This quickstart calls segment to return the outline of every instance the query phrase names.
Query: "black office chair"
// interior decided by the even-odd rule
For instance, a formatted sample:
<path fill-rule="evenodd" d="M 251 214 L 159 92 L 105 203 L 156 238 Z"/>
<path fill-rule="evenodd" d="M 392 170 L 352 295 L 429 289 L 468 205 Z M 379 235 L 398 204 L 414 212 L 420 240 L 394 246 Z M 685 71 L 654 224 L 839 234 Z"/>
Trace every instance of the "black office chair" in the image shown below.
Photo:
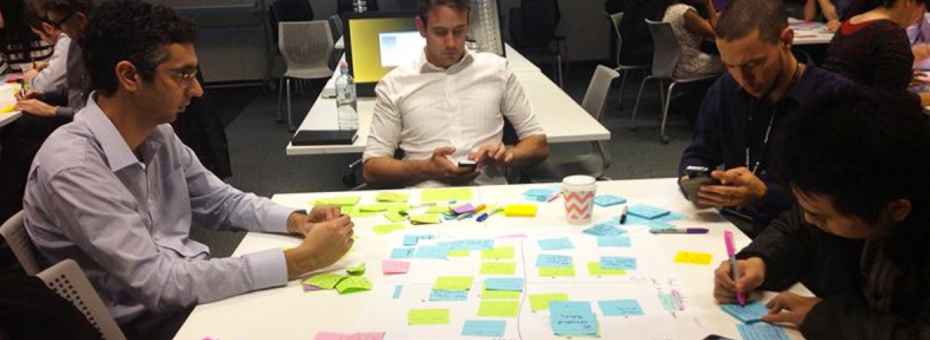
<path fill-rule="evenodd" d="M 556 33 L 561 18 L 560 11 L 557 0 L 521 0 L 521 7 L 510 9 L 510 32 L 515 47 L 523 54 L 531 59 L 536 55 L 552 56 L 554 60 L 553 65 L 560 87 L 564 86 L 562 71 L 563 50 L 566 56 L 568 50 L 565 37 Z M 555 52 L 551 49 L 555 42 Z"/>

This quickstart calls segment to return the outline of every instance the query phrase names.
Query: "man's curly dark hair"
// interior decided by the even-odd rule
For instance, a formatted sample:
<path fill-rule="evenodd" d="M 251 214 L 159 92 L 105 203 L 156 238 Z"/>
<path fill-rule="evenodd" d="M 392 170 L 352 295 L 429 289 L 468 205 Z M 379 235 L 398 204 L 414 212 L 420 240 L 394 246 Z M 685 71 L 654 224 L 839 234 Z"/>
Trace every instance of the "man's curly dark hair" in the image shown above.
<path fill-rule="evenodd" d="M 106 95 L 113 95 L 118 88 L 115 67 L 120 61 L 129 61 L 138 69 L 143 79 L 147 82 L 152 81 L 157 66 L 169 58 L 167 45 L 177 43 L 193 43 L 199 34 L 196 23 L 191 19 L 177 15 L 171 8 L 161 5 L 155 5 L 135 0 L 118 0 L 104 3 L 98 7 L 88 21 L 84 38 L 81 44 L 88 73 L 91 78 L 92 88 Z"/>

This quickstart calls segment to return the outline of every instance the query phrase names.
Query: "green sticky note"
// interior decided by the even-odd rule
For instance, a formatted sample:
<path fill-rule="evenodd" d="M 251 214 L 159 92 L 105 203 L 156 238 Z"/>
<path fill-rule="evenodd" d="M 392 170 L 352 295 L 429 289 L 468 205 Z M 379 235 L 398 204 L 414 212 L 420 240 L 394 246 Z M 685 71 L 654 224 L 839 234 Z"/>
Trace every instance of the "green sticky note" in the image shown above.
<path fill-rule="evenodd" d="M 542 310 L 548 310 L 550 301 L 568 301 L 568 296 L 564 293 L 554 293 L 552 294 L 537 294 L 529 295 L 530 302 L 531 306 L 531 310 L 534 312 Z"/>
<path fill-rule="evenodd" d="M 381 192 L 376 195 L 376 201 L 381 202 L 387 202 L 396 203 L 401 202 L 399 203 L 407 202 L 409 198 L 409 195 L 405 193 L 395 192 Z"/>
<path fill-rule="evenodd" d="M 346 276 L 330 273 L 324 273 L 309 278 L 303 281 L 303 284 L 307 284 L 330 290 L 335 288 L 339 282 L 347 278 Z"/>
<path fill-rule="evenodd" d="M 482 259 L 514 259 L 514 247 L 510 246 L 505 247 L 498 247 L 491 249 L 482 251 L 481 256 Z"/>
<path fill-rule="evenodd" d="M 465 187 L 463 188 L 449 188 L 427 189 L 423 189 L 421 192 L 421 203 L 443 202 L 452 201 L 464 201 L 472 199 L 473 195 L 473 191 L 472 188 Z"/>
<path fill-rule="evenodd" d="M 364 274 L 366 270 L 366 266 L 364 262 L 363 262 L 356 265 L 348 267 L 346 270 L 349 275 L 356 276 L 364 275 Z"/>
<path fill-rule="evenodd" d="M 433 287 L 433 290 L 470 290 L 473 281 L 473 277 L 467 276 L 449 276 L 445 277 L 438 277 Z"/>
<path fill-rule="evenodd" d="M 391 211 L 384 214 L 384 215 L 389 221 L 394 222 L 399 222 L 403 221 L 407 218 L 399 213 L 399 212 L 395 211 Z"/>
<path fill-rule="evenodd" d="M 373 229 L 374 232 L 379 235 L 384 235 L 389 234 L 394 231 L 404 229 L 404 226 L 400 224 L 390 224 L 386 225 L 382 225 L 374 226 Z"/>
<path fill-rule="evenodd" d="M 487 275 L 514 275 L 516 270 L 515 262 L 483 262 L 480 270 L 480 274 Z"/>
<path fill-rule="evenodd" d="M 621 269 L 602 269 L 599 262 L 589 262 L 588 267 L 589 275 L 594 276 L 617 275 L 626 275 L 626 271 Z"/>
<path fill-rule="evenodd" d="M 362 211 L 358 209 L 355 209 L 346 214 L 353 218 L 362 218 L 375 216 L 376 214 L 377 213 L 373 212 Z"/>
<path fill-rule="evenodd" d="M 336 197 L 316 200 L 313 205 L 328 205 L 349 206 L 353 206 L 357 204 L 360 200 L 360 196 L 340 196 Z"/>
<path fill-rule="evenodd" d="M 450 250 L 447 255 L 447 257 L 469 257 L 471 253 L 471 251 L 466 249 L 462 250 Z"/>
<path fill-rule="evenodd" d="M 449 324 L 449 309 L 411 309 L 408 314 L 408 325 L 414 326 L 421 325 L 442 325 Z"/>
<path fill-rule="evenodd" d="M 519 310 L 519 302 L 515 301 L 482 301 L 479 306 L 478 315 L 482 317 L 517 317 Z"/>
<path fill-rule="evenodd" d="M 427 208 L 426 213 L 437 214 L 450 214 L 451 212 L 450 207 L 448 206 L 434 206 Z"/>
<path fill-rule="evenodd" d="M 503 299 L 510 300 L 516 300 L 520 298 L 521 292 L 517 291 L 493 291 L 483 290 L 481 294 L 481 298 L 484 299 L 499 300 Z"/>
<path fill-rule="evenodd" d="M 388 205 L 379 203 L 375 204 L 371 204 L 361 205 L 358 207 L 360 212 L 382 212 L 388 210 Z"/>
<path fill-rule="evenodd" d="M 539 276 L 544 276 L 567 277 L 575 277 L 575 266 L 569 267 L 538 267 L 539 272 Z"/>
<path fill-rule="evenodd" d="M 336 288 L 339 294 L 345 294 L 363 291 L 371 290 L 372 286 L 370 281 L 364 277 L 358 276 L 350 276 L 339 282 Z"/>
<path fill-rule="evenodd" d="M 410 216 L 411 223 L 418 224 L 436 224 L 441 223 L 441 219 L 440 215 L 434 214 L 424 214 L 420 215 L 414 215 Z"/>
<path fill-rule="evenodd" d="M 387 211 L 392 212 L 399 212 L 408 210 L 411 208 L 409 204 L 403 203 L 394 203 L 392 204 L 385 204 L 386 208 L 387 206 Z"/>
<path fill-rule="evenodd" d="M 347 215 L 351 214 L 354 210 L 354 206 L 340 206 L 340 210 L 341 214 Z"/>

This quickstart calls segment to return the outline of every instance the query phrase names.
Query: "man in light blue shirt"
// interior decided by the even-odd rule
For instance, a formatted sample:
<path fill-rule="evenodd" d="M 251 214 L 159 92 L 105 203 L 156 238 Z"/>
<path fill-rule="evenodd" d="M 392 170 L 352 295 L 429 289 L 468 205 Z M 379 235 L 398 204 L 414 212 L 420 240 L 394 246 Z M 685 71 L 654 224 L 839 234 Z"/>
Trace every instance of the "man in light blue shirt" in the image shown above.
<path fill-rule="evenodd" d="M 334 207 L 317 207 L 308 215 L 232 188 L 206 170 L 191 150 L 180 142 L 168 124 L 203 90 L 195 77 L 198 61 L 193 44 L 197 31 L 194 21 L 177 16 L 170 8 L 128 0 L 105 2 L 88 23 L 84 53 L 94 91 L 73 122 L 58 129 L 46 141 L 32 164 L 24 202 L 26 228 L 46 266 L 71 257 L 82 266 L 109 310 L 127 333 L 152 338 L 150 331 L 169 329 L 159 325 L 138 326 L 196 305 L 252 291 L 282 285 L 304 273 L 330 266 L 352 247 L 353 223 Z M 191 222 L 217 229 L 235 229 L 301 235 L 304 242 L 291 250 L 271 249 L 234 258 L 211 258 L 207 247 L 188 238 Z M 168 337 L 180 326 L 179 322 L 168 333 Z"/>

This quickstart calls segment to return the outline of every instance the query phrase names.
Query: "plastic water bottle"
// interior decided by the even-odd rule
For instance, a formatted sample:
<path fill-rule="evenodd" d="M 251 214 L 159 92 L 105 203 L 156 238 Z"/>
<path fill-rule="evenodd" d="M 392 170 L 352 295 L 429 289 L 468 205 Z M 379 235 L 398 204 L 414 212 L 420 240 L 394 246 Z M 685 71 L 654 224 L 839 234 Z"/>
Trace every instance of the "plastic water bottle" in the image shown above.
<path fill-rule="evenodd" d="M 353 77 L 348 74 L 348 66 L 346 62 L 341 62 L 340 67 L 341 75 L 335 80 L 335 88 L 338 113 L 338 125 L 340 130 L 358 130 L 358 125 L 357 100 L 355 83 Z"/>

